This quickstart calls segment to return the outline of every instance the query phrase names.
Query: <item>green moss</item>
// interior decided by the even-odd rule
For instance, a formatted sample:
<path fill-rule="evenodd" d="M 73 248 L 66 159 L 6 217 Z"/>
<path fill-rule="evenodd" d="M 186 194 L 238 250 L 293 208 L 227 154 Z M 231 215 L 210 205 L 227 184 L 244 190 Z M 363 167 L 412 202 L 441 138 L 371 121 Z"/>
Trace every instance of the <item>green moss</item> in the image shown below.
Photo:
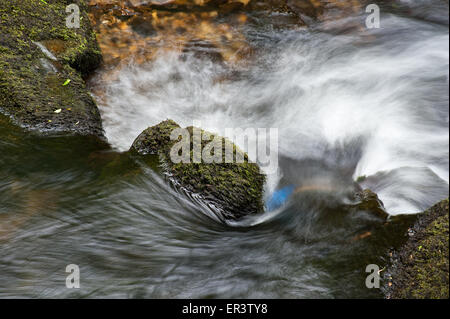
<path fill-rule="evenodd" d="M 190 134 L 190 163 L 173 163 L 170 159 L 170 151 L 173 145 L 179 141 L 170 141 L 170 135 L 174 128 L 179 128 L 178 124 L 170 119 L 147 129 L 136 138 L 130 151 L 141 155 L 158 154 L 161 159 L 168 174 L 189 191 L 201 194 L 204 198 L 209 199 L 222 209 L 228 218 L 238 218 L 250 214 L 258 213 L 263 211 L 263 190 L 265 178 L 256 164 L 248 161 L 248 156 L 233 144 L 234 154 L 238 154 L 244 159 L 244 163 L 225 163 L 225 138 L 219 137 L 222 147 L 222 160 L 218 163 L 194 163 L 194 149 L 193 127 L 186 128 Z M 202 135 L 209 134 L 210 140 L 202 139 L 201 150 L 216 137 L 214 134 L 198 129 Z"/>
<path fill-rule="evenodd" d="M 363 210 L 371 212 L 385 220 L 389 216 L 385 209 L 383 202 L 379 199 L 377 194 L 373 192 L 369 189 L 365 189 L 355 193 L 354 197 L 357 201 L 356 207 L 360 210 Z"/>
<path fill-rule="evenodd" d="M 359 176 L 356 181 L 358 183 L 360 183 L 366 180 L 367 177 L 364 175 L 363 176 Z"/>
<path fill-rule="evenodd" d="M 414 283 L 410 286 L 405 288 L 403 292 L 405 297 L 418 298 L 430 298 L 434 299 L 441 298 L 449 298 L 449 290 L 448 286 L 449 280 L 449 257 L 448 250 L 449 228 L 449 219 L 448 215 L 444 215 L 432 222 L 424 231 L 424 239 L 418 242 L 410 258 L 414 263 L 411 269 L 411 274 L 414 279 Z"/>
<path fill-rule="evenodd" d="M 84 0 L 76 0 L 70 1 L 58 0 L 48 1 L 48 6 L 37 0 L 0 0 L 2 6 L 1 27 L 1 33 L 12 35 L 10 42 L 19 41 L 25 47 L 30 47 L 30 40 L 35 41 L 43 41 L 51 39 L 59 39 L 66 42 L 65 49 L 56 56 L 85 75 L 91 70 L 98 66 L 101 61 L 101 54 L 96 39 L 95 35 L 89 23 L 87 12 L 87 6 Z M 65 24 L 67 15 L 65 9 L 67 5 L 73 3 L 79 5 L 81 22 L 80 28 L 67 28 Z"/>

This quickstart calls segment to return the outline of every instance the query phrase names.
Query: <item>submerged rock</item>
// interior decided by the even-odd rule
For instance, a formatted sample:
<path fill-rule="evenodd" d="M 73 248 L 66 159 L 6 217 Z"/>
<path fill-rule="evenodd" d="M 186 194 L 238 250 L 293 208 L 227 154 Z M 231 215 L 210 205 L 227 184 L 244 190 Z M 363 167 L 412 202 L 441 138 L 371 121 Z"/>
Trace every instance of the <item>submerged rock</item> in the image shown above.
<path fill-rule="evenodd" d="M 384 288 L 386 293 L 386 297 L 396 299 L 400 298 L 417 299 L 434 299 L 449 298 L 449 200 L 447 199 L 436 204 L 432 207 L 422 213 L 418 214 L 416 221 L 408 230 L 406 235 L 408 238 L 406 242 L 402 247 L 392 254 L 391 263 L 386 273 L 387 280 L 387 284 Z"/>
<path fill-rule="evenodd" d="M 57 0 L 48 2 L 29 0 L 0 0 L 1 13 L 0 26 L 0 111 L 9 116 L 17 124 L 27 129 L 32 130 L 71 133 L 104 137 L 100 115 L 95 102 L 87 91 L 83 78 L 101 63 L 101 54 L 88 19 L 86 3 L 82 0 L 72 1 Z M 80 10 L 80 28 L 67 28 L 66 17 L 71 13 L 66 13 L 66 6 L 72 3 L 78 5 Z"/>
<path fill-rule="evenodd" d="M 131 153 L 142 155 L 158 155 L 165 172 L 174 185 L 185 189 L 188 193 L 197 194 L 218 214 L 220 219 L 238 219 L 247 215 L 263 213 L 263 189 L 266 177 L 261 172 L 257 164 L 249 162 L 248 156 L 232 143 L 226 139 L 194 127 L 189 127 L 183 131 L 189 148 L 185 162 L 174 163 L 173 154 L 179 155 L 178 151 L 173 153 L 177 143 L 183 142 L 179 134 L 180 125 L 170 119 L 148 128 L 137 137 L 130 150 Z M 243 163 L 226 163 L 227 150 L 231 150 L 235 157 L 244 159 Z M 201 154 L 209 151 L 209 155 L 216 156 L 214 162 L 210 163 Z M 175 139 L 171 139 L 172 132 L 174 132 Z M 210 149 L 213 143 L 218 147 Z M 198 155 L 201 161 L 195 162 Z M 196 136 L 201 137 L 201 143 Z"/>
<path fill-rule="evenodd" d="M 184 48 L 180 57 L 182 60 L 186 60 L 187 55 L 191 54 L 195 57 L 199 59 L 203 59 L 208 60 L 214 63 L 223 63 L 224 61 L 223 57 L 219 49 L 214 45 L 208 41 L 196 40 L 192 40 L 185 44 Z"/>

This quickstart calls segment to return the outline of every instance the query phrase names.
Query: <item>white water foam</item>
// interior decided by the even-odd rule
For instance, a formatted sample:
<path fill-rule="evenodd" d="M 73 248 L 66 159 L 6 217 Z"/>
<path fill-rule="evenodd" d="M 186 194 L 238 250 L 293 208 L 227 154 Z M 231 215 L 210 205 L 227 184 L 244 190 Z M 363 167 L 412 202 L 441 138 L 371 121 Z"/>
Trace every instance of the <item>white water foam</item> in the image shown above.
<path fill-rule="evenodd" d="M 98 84 L 106 89 L 107 105 L 100 105 L 106 134 L 111 144 L 121 150 L 126 150 L 141 131 L 170 117 L 182 126 L 192 125 L 193 121 L 200 121 L 205 129 L 223 134 L 225 128 L 279 128 L 279 153 L 285 157 L 300 159 L 308 157 L 319 158 L 326 156 L 320 145 L 343 148 L 354 140 L 364 139 L 362 154 L 353 176 L 372 176 L 383 173 L 384 183 L 367 181 L 380 196 L 391 214 L 419 212 L 431 202 L 448 196 L 449 167 L 448 104 L 448 69 L 449 63 L 448 30 L 425 27 L 419 22 L 397 17 L 384 17 L 383 21 L 385 29 L 377 32 L 373 43 L 358 45 L 358 36 L 333 36 L 317 33 L 299 35 L 296 41 L 286 41 L 282 47 L 268 53 L 241 78 L 229 81 L 219 81 L 223 68 L 206 61 L 194 59 L 181 60 L 172 55 L 162 55 L 150 65 L 131 65 L 122 70 L 118 81 Z M 280 172 L 269 176 L 268 191 L 275 189 L 280 178 Z M 402 168 L 408 168 L 407 173 L 388 174 Z"/>

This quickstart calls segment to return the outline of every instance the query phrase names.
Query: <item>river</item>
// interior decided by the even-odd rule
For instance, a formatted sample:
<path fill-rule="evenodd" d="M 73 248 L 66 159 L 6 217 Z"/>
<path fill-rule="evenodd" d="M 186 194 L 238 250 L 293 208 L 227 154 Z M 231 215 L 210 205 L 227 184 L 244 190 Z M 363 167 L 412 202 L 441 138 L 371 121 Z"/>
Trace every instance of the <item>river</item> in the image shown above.
<path fill-rule="evenodd" d="M 0 121 L 0 297 L 97 298 L 383 298 L 382 291 L 365 287 L 367 264 L 385 265 L 388 251 L 403 239 L 400 229 L 385 227 L 365 212 L 349 213 L 340 190 L 348 188 L 361 176 L 361 185 L 377 193 L 390 215 L 417 213 L 448 196 L 449 178 L 449 56 L 448 1 L 424 0 L 417 1 L 378 1 L 382 14 L 379 29 L 365 29 L 366 12 L 359 10 L 300 26 L 278 13 L 248 12 L 245 23 L 232 25 L 230 32 L 240 48 L 248 48 L 249 54 L 236 58 L 236 52 L 224 45 L 224 62 L 217 63 L 208 55 L 184 54 L 182 58 L 175 51 L 166 50 L 172 43 L 144 44 L 121 64 L 111 62 L 99 70 L 88 82 L 99 105 L 107 138 L 112 148 L 87 137 L 41 137 L 24 133 Z M 278 170 L 269 173 L 265 192 L 267 196 L 283 185 L 315 185 L 320 189 L 299 194 L 281 210 L 245 223 L 223 224 L 212 219 L 193 201 L 170 187 L 161 175 L 123 155 L 141 131 L 168 118 L 186 127 L 199 120 L 202 127 L 221 134 L 228 128 L 276 128 L 278 132 Z M 70 263 L 80 266 L 81 289 L 65 288 L 66 268 Z M 138 60 L 144 53 L 152 56 L 144 61 Z M 335 191 L 320 191 L 321 187 Z"/>

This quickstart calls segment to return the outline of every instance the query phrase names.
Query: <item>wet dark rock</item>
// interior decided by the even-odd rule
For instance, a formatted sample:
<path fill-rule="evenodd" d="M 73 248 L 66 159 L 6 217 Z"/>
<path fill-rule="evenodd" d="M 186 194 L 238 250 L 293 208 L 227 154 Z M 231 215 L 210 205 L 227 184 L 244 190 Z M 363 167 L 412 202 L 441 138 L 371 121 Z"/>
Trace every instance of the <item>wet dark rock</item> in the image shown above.
<path fill-rule="evenodd" d="M 447 199 L 436 204 L 424 212 L 417 215 L 417 217 L 405 233 L 406 243 L 391 254 L 390 264 L 386 272 L 384 290 L 387 298 L 398 299 L 449 299 L 449 200 Z"/>
<path fill-rule="evenodd" d="M 0 24 L 0 112 L 10 116 L 13 122 L 26 129 L 42 132 L 69 133 L 98 136 L 104 138 L 100 115 L 96 105 L 86 88 L 84 78 L 101 63 L 101 54 L 87 16 L 87 7 L 85 1 L 52 1 L 47 3 L 31 0 L 0 0 L 1 13 Z M 79 4 L 81 20 L 80 28 L 66 28 L 66 7 L 69 3 Z"/>
<path fill-rule="evenodd" d="M 140 35 L 144 37 L 152 36 L 156 34 L 157 30 L 152 26 L 151 21 L 138 16 L 137 16 L 130 21 L 130 25 L 133 30 Z"/>
<path fill-rule="evenodd" d="M 193 9 L 210 8 L 220 8 L 223 6 L 228 6 L 229 4 L 233 4 L 233 7 L 241 8 L 243 4 L 249 2 L 245 0 L 128 0 L 129 4 L 132 7 L 137 9 L 142 8 L 150 8 L 160 10 L 177 10 L 188 11 Z M 239 4 L 235 7 L 234 4 Z M 101 0 L 96 1 L 101 2 Z"/>
<path fill-rule="evenodd" d="M 379 199 L 378 195 L 369 189 L 366 189 L 358 191 L 354 194 L 354 200 L 357 200 L 355 205 L 358 209 L 371 212 L 385 220 L 389 216 L 385 209 L 383 202 Z"/>
<path fill-rule="evenodd" d="M 201 163 L 193 163 L 193 157 L 195 152 L 193 134 L 195 128 L 191 127 L 187 128 L 190 134 L 190 163 L 175 163 L 171 161 L 170 150 L 177 141 L 170 139 L 170 135 L 174 129 L 180 128 L 178 124 L 171 120 L 166 120 L 142 132 L 136 139 L 129 152 L 141 156 L 158 155 L 165 172 L 173 184 L 180 188 L 184 188 L 189 193 L 199 194 L 202 198 L 222 220 L 231 219 L 238 219 L 248 215 L 263 213 L 263 189 L 265 181 L 265 177 L 256 164 L 248 161 L 247 155 L 229 141 L 221 137 L 217 137 L 222 141 L 222 161 L 218 163 L 205 163 L 202 159 Z M 244 163 L 225 163 L 225 143 L 230 143 L 234 153 L 244 157 Z M 208 143 L 207 139 L 201 143 L 202 151 Z M 198 129 L 203 136 L 209 132 Z M 210 140 L 216 137 L 213 133 Z"/>
<path fill-rule="evenodd" d="M 307 23 L 309 23 L 317 19 L 319 15 L 323 14 L 323 7 L 315 6 L 314 5 L 311 0 L 287 0 L 286 2 L 286 6 L 291 10 L 300 16 L 301 19 Z"/>

